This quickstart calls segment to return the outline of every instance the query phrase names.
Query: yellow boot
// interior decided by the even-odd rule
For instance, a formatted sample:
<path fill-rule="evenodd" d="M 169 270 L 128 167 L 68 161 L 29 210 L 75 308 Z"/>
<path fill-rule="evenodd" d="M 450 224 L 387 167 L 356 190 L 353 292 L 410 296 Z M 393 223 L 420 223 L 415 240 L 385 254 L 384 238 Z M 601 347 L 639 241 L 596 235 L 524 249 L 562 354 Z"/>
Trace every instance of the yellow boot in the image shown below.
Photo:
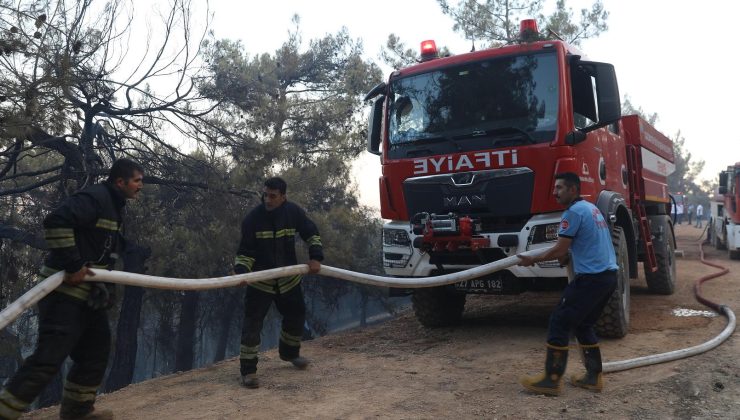
<path fill-rule="evenodd" d="M 560 395 L 562 388 L 562 377 L 566 369 L 568 353 L 568 346 L 560 347 L 547 344 L 547 350 L 545 368 L 545 372 L 532 377 L 524 377 L 519 381 L 527 390 L 538 394 L 555 395 Z"/>
<path fill-rule="evenodd" d="M 580 345 L 586 370 L 585 374 L 581 375 L 573 375 L 571 378 L 571 383 L 575 386 L 597 392 L 601 392 L 603 388 L 602 362 L 600 349 L 597 343 L 593 345 Z"/>

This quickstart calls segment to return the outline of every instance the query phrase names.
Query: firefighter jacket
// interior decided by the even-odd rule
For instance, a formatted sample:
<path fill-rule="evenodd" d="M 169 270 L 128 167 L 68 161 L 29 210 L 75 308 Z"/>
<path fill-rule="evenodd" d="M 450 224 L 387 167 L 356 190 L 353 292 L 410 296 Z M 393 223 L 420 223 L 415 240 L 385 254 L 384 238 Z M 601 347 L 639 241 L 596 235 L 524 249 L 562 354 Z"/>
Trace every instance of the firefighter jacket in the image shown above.
<path fill-rule="evenodd" d="M 238 274 L 275 268 L 297 264 L 295 249 L 295 236 L 297 232 L 308 246 L 310 260 L 323 261 L 322 245 L 318 230 L 314 222 L 309 219 L 302 208 L 292 202 L 286 201 L 280 207 L 268 212 L 264 205 L 259 205 L 246 216 L 242 223 L 242 235 L 235 262 L 234 272 Z M 300 284 L 301 275 L 253 283 L 249 285 L 269 293 L 284 293 Z"/>
<path fill-rule="evenodd" d="M 41 270 L 41 276 L 45 278 L 61 270 L 71 273 L 77 272 L 86 264 L 94 268 L 112 268 L 115 263 L 115 252 L 121 240 L 120 233 L 122 225 L 122 211 L 125 204 L 125 197 L 108 183 L 101 183 L 86 188 L 69 197 L 60 207 L 53 211 L 44 219 L 45 239 L 50 251 Z M 87 300 L 94 285 L 88 281 L 75 286 L 63 283 L 55 290 L 82 300 Z"/>

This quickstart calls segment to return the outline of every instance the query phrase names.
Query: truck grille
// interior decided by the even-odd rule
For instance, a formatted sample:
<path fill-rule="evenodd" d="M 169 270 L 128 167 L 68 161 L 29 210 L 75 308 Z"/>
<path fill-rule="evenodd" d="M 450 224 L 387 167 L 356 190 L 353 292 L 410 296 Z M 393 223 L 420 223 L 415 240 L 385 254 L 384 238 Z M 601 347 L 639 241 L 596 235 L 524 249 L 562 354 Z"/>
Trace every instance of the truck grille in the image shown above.
<path fill-rule="evenodd" d="M 403 183 L 404 194 L 409 216 L 422 212 L 441 214 L 454 213 L 476 217 L 482 217 L 485 225 L 501 227 L 500 222 L 512 225 L 512 230 L 518 231 L 523 225 L 522 220 L 528 219 L 531 209 L 534 174 L 529 168 L 511 168 L 427 176 L 407 179 Z M 493 223 L 489 224 L 485 221 L 490 219 Z"/>

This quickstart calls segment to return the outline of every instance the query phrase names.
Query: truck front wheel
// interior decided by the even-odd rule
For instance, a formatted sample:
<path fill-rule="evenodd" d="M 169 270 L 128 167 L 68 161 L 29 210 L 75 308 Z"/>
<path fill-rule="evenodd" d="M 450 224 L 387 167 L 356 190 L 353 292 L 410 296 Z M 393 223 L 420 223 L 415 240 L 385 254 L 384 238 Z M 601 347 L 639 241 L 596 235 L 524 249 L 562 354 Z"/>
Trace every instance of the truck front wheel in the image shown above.
<path fill-rule="evenodd" d="M 457 293 L 444 286 L 439 287 L 423 288 L 415 290 L 412 296 L 412 301 L 414 310 L 416 317 L 423 326 L 430 328 L 449 326 L 455 325 L 460 322 L 464 308 L 466 299 L 466 295 L 462 293 Z"/>
<path fill-rule="evenodd" d="M 627 245 L 625 235 L 621 227 L 615 227 L 612 232 L 612 240 L 615 252 L 618 267 L 617 276 L 617 287 L 608 302 L 594 328 L 599 336 L 610 338 L 619 338 L 624 337 L 627 333 L 629 325 L 630 291 L 629 274 L 629 261 Z"/>
<path fill-rule="evenodd" d="M 657 265 L 657 271 L 651 272 L 645 267 L 645 275 L 648 288 L 651 293 L 656 294 L 669 295 L 674 293 L 675 287 L 676 272 L 675 257 L 674 251 L 675 249 L 673 232 L 667 216 L 659 216 L 651 220 L 651 224 L 654 228 L 658 226 L 657 234 L 652 235 L 656 238 L 653 241 Z"/>

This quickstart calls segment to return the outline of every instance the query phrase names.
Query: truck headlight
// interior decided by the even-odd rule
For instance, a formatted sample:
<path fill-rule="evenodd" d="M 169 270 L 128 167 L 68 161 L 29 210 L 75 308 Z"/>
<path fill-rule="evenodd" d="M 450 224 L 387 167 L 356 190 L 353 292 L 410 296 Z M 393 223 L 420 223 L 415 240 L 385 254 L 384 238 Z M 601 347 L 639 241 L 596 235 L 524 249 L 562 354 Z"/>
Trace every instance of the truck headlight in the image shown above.
<path fill-rule="evenodd" d="M 402 229 L 383 228 L 383 241 L 384 245 L 391 246 L 402 246 L 407 247 L 411 245 L 411 241 L 407 230 Z"/>
<path fill-rule="evenodd" d="M 533 244 L 549 242 L 557 240 L 558 236 L 559 227 L 560 223 L 550 223 L 552 224 L 538 225 L 534 226 L 530 235 L 530 243 Z"/>

